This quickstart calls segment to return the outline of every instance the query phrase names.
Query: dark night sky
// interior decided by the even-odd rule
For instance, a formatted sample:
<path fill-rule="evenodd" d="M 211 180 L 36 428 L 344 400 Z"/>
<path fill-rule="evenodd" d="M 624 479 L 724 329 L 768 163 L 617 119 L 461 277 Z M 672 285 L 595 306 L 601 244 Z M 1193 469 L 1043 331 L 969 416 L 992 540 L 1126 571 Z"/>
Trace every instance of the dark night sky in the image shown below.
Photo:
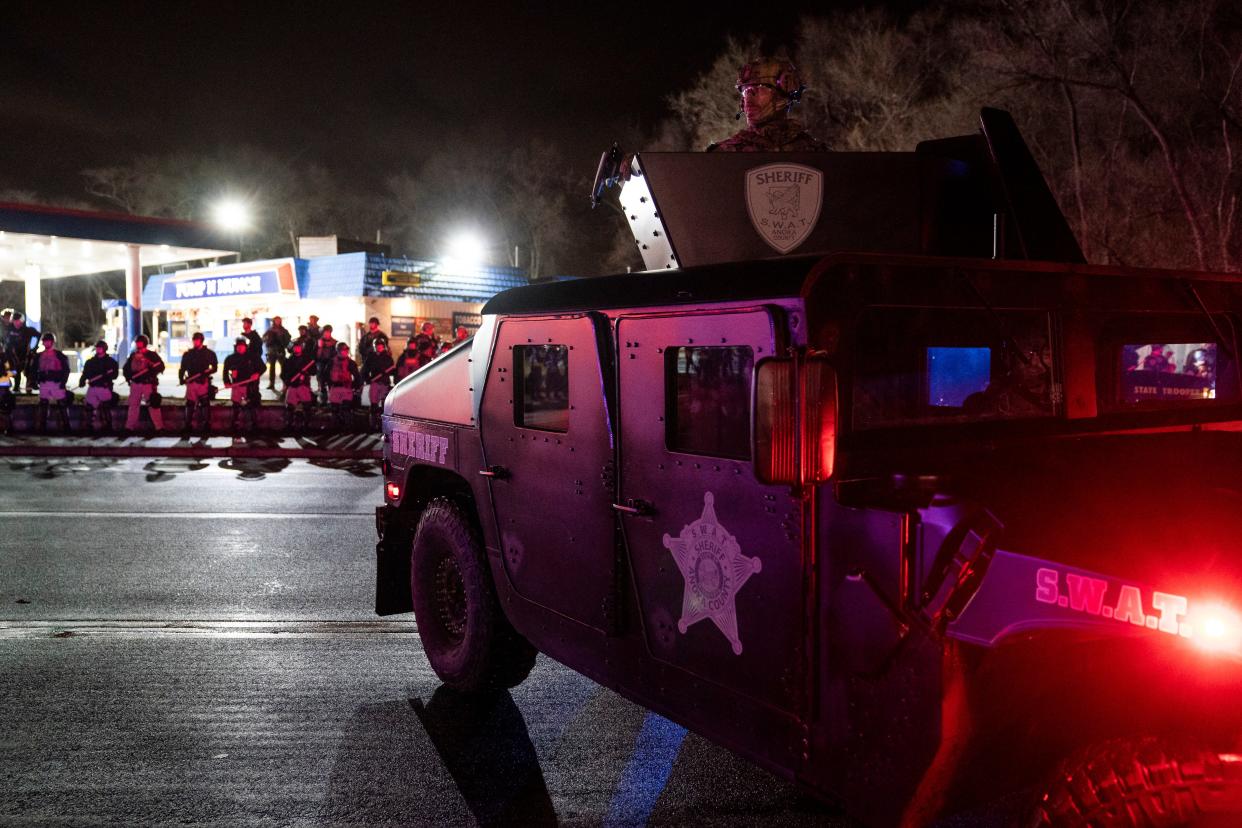
<path fill-rule="evenodd" d="M 363 183 L 376 184 L 399 169 L 415 169 L 431 150 L 461 141 L 479 141 L 496 146 L 534 136 L 552 139 L 591 169 L 601 150 L 629 124 L 650 128 L 663 113 L 663 98 L 706 68 L 729 34 L 763 33 L 772 45 L 789 43 L 800 15 L 826 3 L 664 5 L 655 9 L 620 3 L 501 6 L 460 2 L 433 4 L 129 3 L 7 3 L 0 38 L 0 185 L 79 197 L 81 168 L 129 162 L 136 154 L 211 149 L 248 143 L 321 164 Z"/>

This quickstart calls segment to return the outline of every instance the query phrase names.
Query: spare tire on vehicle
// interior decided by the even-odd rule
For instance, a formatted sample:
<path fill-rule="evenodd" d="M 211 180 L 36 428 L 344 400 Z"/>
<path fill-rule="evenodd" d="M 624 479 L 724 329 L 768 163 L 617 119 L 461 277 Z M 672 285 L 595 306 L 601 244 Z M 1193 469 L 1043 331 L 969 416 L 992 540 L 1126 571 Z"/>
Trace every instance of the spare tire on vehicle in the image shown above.
<path fill-rule="evenodd" d="M 527 677 L 535 662 L 536 649 L 509 624 L 500 607 L 480 541 L 473 522 L 459 504 L 446 498 L 434 499 L 422 513 L 411 546 L 411 594 L 419 633 L 427 658 L 436 674 L 449 688 L 469 692 L 514 687 Z"/>

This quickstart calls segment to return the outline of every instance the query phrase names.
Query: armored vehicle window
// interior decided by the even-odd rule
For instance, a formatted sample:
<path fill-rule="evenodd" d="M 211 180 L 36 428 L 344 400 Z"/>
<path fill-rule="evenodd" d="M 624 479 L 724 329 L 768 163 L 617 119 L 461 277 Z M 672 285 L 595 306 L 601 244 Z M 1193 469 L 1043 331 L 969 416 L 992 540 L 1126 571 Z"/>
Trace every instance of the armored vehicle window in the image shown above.
<path fill-rule="evenodd" d="M 515 392 L 515 424 L 521 427 L 566 433 L 569 427 L 568 376 L 568 347 L 562 344 L 517 346 L 514 349 L 514 373 L 518 386 Z"/>
<path fill-rule="evenodd" d="M 1233 356 L 1233 325 L 1228 315 L 1213 315 L 1211 320 L 1201 315 L 1154 315 L 1113 317 L 1105 323 L 1100 358 L 1102 362 L 1101 380 L 1112 386 L 1112 392 L 1103 395 L 1111 408 L 1122 409 L 1193 405 L 1201 405 L 1208 401 L 1238 402 L 1239 394 L 1236 361 Z M 1218 339 L 1222 335 L 1228 340 L 1224 346 Z"/>
<path fill-rule="evenodd" d="M 748 459 L 750 455 L 749 439 L 751 386 L 753 370 L 753 350 L 745 346 L 712 347 L 673 347 L 665 350 L 666 404 L 666 442 L 670 450 L 737 459 Z"/>
<path fill-rule="evenodd" d="M 1216 399 L 1217 344 L 1213 342 L 1156 344 L 1125 344 L 1121 350 L 1122 401 L 1128 404 L 1150 401 L 1186 401 Z"/>
<path fill-rule="evenodd" d="M 860 322 L 853 396 L 853 427 L 858 429 L 1046 417 L 1056 413 L 1049 315 L 1043 312 L 934 308 L 871 308 L 864 312 Z"/>

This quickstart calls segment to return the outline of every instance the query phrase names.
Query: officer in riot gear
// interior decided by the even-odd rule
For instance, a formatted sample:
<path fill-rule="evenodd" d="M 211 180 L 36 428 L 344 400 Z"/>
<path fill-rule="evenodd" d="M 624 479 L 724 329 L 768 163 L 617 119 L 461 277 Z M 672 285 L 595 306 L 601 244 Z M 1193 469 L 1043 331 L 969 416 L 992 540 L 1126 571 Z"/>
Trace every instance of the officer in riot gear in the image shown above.
<path fill-rule="evenodd" d="M 336 343 L 335 355 L 329 362 L 326 376 L 328 381 L 328 398 L 335 425 L 344 431 L 349 426 L 356 393 L 360 390 L 361 384 L 358 368 L 350 354 L 348 344 L 344 342 Z"/>
<path fill-rule="evenodd" d="M 319 322 L 319 316 L 311 314 L 308 319 L 306 335 L 309 342 L 309 346 L 306 350 L 306 354 L 313 358 L 317 358 L 318 345 L 322 332 Z"/>
<path fill-rule="evenodd" d="M 98 415 L 98 425 L 99 433 L 107 433 L 111 431 L 111 419 L 110 410 L 115 401 L 115 395 L 112 389 L 114 381 L 119 377 L 119 365 L 108 353 L 108 345 L 103 339 L 96 343 L 93 356 L 86 361 L 77 387 L 87 387 L 84 402 L 83 430 L 89 432 L 96 431 L 96 415 Z"/>
<path fill-rule="evenodd" d="M 275 391 L 275 380 L 278 373 L 278 369 L 282 370 L 291 341 L 291 334 L 283 327 L 281 316 L 273 316 L 271 327 L 263 334 L 263 340 L 268 368 L 268 379 L 267 388 Z"/>
<path fill-rule="evenodd" d="M 405 350 L 397 357 L 395 371 L 395 378 L 398 383 L 407 376 L 415 371 L 423 365 L 418 348 L 419 342 L 418 338 L 412 338 L 407 341 Z"/>
<path fill-rule="evenodd" d="M 364 360 L 362 370 L 362 380 L 369 388 L 369 424 L 372 431 L 378 431 L 383 408 L 384 400 L 391 389 L 395 367 L 392 357 L 388 352 L 387 340 L 376 340 L 373 345 L 373 350 Z"/>
<path fill-rule="evenodd" d="M 248 345 L 247 352 L 262 362 L 262 339 L 258 333 L 253 330 L 253 319 L 245 316 L 242 320 L 243 332 L 239 335 L 246 339 Z"/>
<path fill-rule="evenodd" d="M 4 348 L 6 364 L 16 377 L 13 393 L 20 393 L 24 379 L 27 392 L 35 393 L 35 378 L 33 356 L 39 341 L 39 331 L 27 323 L 21 312 L 13 312 L 11 318 Z"/>
<path fill-rule="evenodd" d="M 298 429 L 298 406 L 301 406 L 300 428 L 304 430 L 309 428 L 314 408 L 314 396 L 311 390 L 311 379 L 314 375 L 317 367 L 315 358 L 309 351 L 309 344 L 300 337 L 292 342 L 290 355 L 286 358 L 282 371 L 282 380 L 285 387 L 284 391 L 285 411 L 284 425 L 286 429 Z"/>
<path fill-rule="evenodd" d="M 830 150 L 827 145 L 810 135 L 799 121 L 790 117 L 790 111 L 795 103 L 799 102 L 805 88 L 797 69 L 789 61 L 762 57 L 740 67 L 735 86 L 741 98 L 738 116 L 746 117 L 746 128 L 725 140 L 708 146 L 706 151 L 759 152 L 822 152 Z"/>
<path fill-rule="evenodd" d="M 161 409 L 162 401 L 158 392 L 158 376 L 166 368 L 158 353 L 149 348 L 149 339 L 144 335 L 138 335 L 134 341 L 134 347 L 122 369 L 123 376 L 130 384 L 128 408 L 125 428 L 127 433 L 135 431 L 139 423 L 141 406 L 145 401 L 153 425 L 157 432 L 163 430 L 163 421 Z"/>
<path fill-rule="evenodd" d="M 366 360 L 376 351 L 376 344 L 382 342 L 385 346 L 385 352 L 388 348 L 389 338 L 380 328 L 379 319 L 372 316 L 368 321 L 368 329 L 359 340 L 359 356 L 365 365 Z"/>
<path fill-rule="evenodd" d="M 222 371 L 224 386 L 229 390 L 232 403 L 231 432 L 236 437 L 239 433 L 239 423 L 244 415 L 247 423 L 246 432 L 252 432 L 256 425 L 256 411 L 259 405 L 259 391 L 258 384 L 264 372 L 264 366 L 258 355 L 250 352 L 250 342 L 246 336 L 238 336 L 235 340 L 234 353 L 225 358 Z"/>
<path fill-rule="evenodd" d="M 218 360 L 214 350 L 205 347 L 204 335 L 200 332 L 194 332 L 192 339 L 192 347 L 183 353 L 178 375 L 179 383 L 186 386 L 183 432 L 188 435 L 193 431 L 195 414 L 198 413 L 199 427 L 204 435 L 210 432 L 210 401 L 212 394 L 211 380 L 218 368 Z"/>
<path fill-rule="evenodd" d="M 39 401 L 35 419 L 35 433 L 41 433 L 45 430 L 49 407 L 55 406 L 57 419 L 62 433 L 67 433 L 69 429 L 66 401 L 69 395 L 65 387 L 69 376 L 69 365 L 66 356 L 59 350 L 55 348 L 55 336 L 49 332 L 42 335 L 43 350 L 34 357 L 36 376 L 39 393 Z"/>
<path fill-rule="evenodd" d="M 329 405 L 329 389 L 331 384 L 328 376 L 331 364 L 336 356 L 338 343 L 333 336 L 333 326 L 330 324 L 323 326 L 321 334 L 316 344 L 317 376 L 320 404 Z"/>

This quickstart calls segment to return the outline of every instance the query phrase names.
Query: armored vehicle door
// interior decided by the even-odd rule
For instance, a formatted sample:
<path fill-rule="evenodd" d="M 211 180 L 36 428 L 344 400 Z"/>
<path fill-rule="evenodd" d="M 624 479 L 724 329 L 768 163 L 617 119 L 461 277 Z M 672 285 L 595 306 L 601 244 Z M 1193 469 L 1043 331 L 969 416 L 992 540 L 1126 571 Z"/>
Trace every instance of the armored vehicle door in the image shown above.
<path fill-rule="evenodd" d="M 481 405 L 481 436 L 504 569 L 518 595 L 603 632 L 610 629 L 616 568 L 612 500 L 612 432 L 605 393 L 609 360 L 601 361 L 600 341 L 608 334 L 605 320 L 591 313 L 559 317 L 504 319 L 500 323 Z"/>
<path fill-rule="evenodd" d="M 761 484 L 754 475 L 749 442 L 754 364 L 784 346 L 783 316 L 778 309 L 759 308 L 735 311 L 624 316 L 617 326 L 620 442 L 619 500 L 615 508 L 625 516 L 622 522 L 641 614 L 641 629 L 652 657 L 760 702 L 764 708 L 797 711 L 803 653 L 804 561 L 800 551 L 800 505 L 786 487 Z"/>

